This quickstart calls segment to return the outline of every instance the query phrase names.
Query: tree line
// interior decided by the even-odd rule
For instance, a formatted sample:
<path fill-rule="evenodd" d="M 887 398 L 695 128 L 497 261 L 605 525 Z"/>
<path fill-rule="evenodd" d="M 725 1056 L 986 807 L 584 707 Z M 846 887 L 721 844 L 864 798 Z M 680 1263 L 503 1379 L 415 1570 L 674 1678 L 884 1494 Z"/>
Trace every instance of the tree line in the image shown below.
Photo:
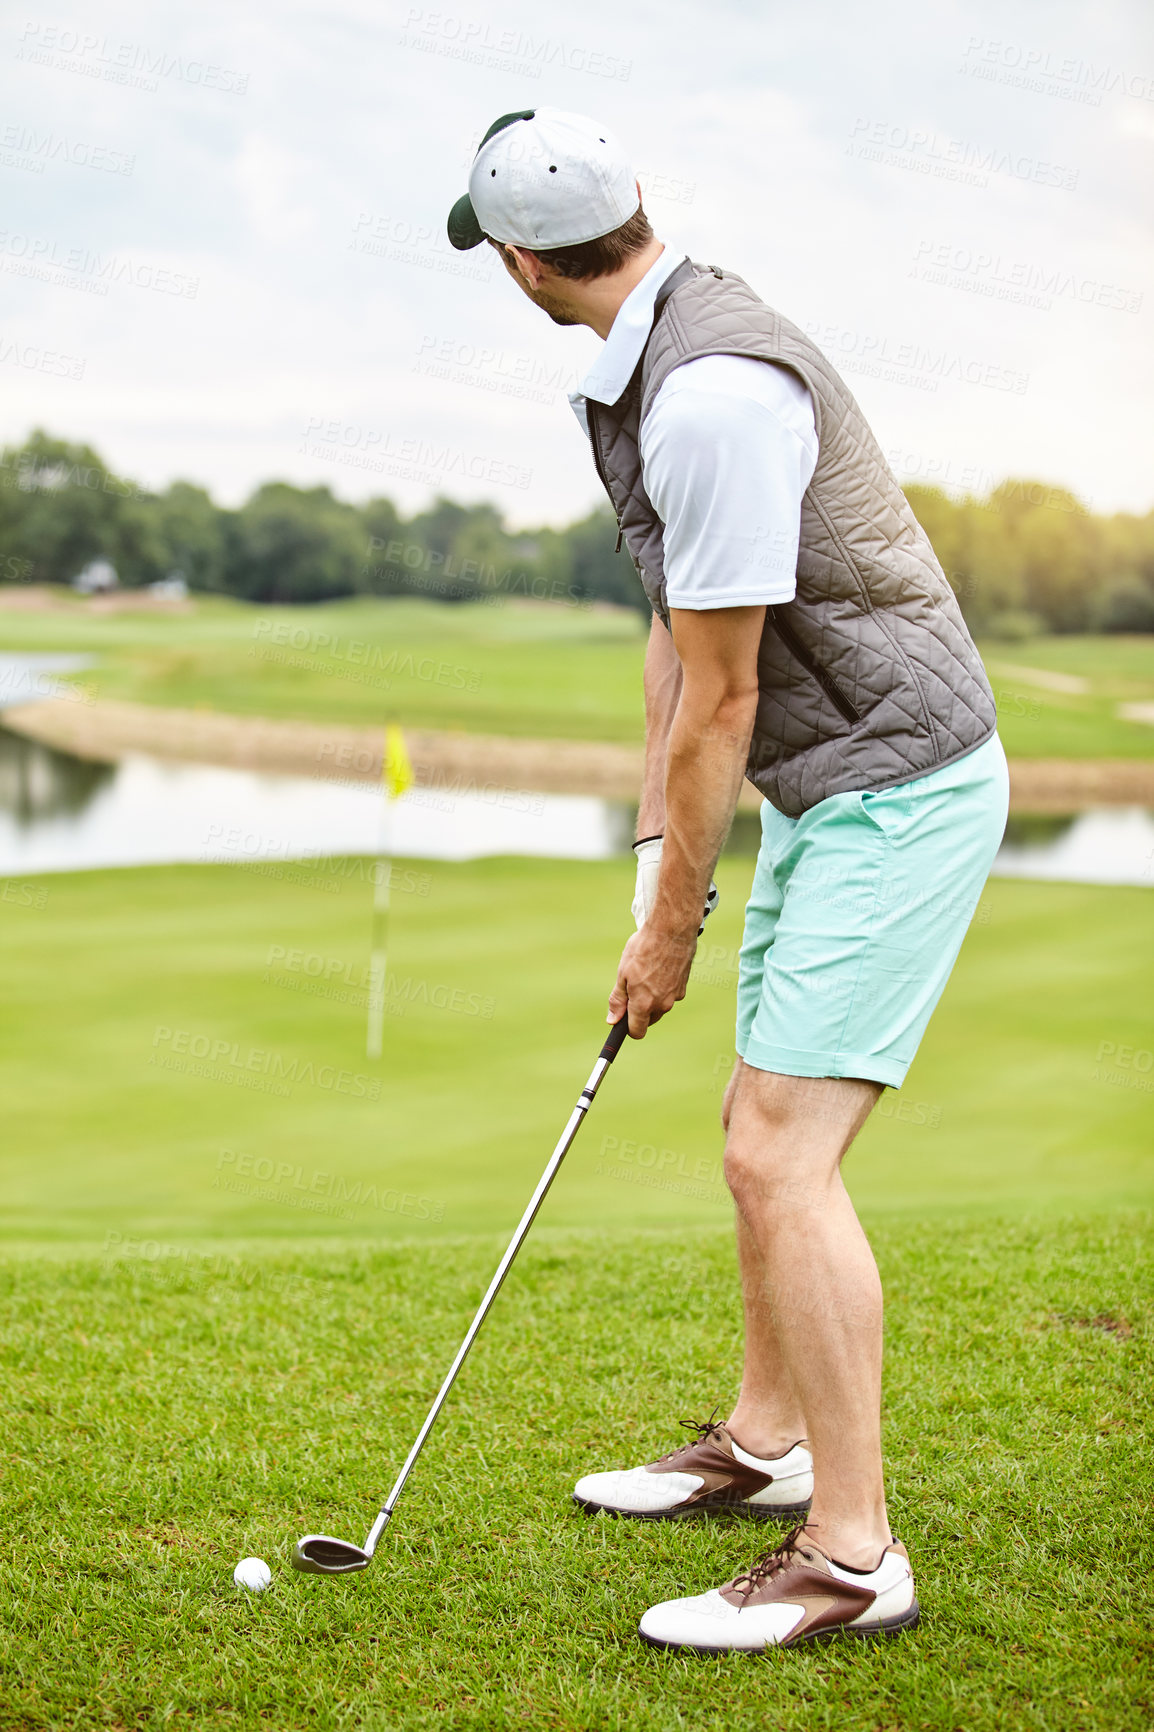
<path fill-rule="evenodd" d="M 577 604 L 604 601 L 649 611 L 630 559 L 614 552 L 616 532 L 611 512 L 602 507 L 564 528 L 511 531 L 492 504 L 463 505 L 443 497 L 408 519 L 384 496 L 356 505 L 337 499 L 327 486 L 301 487 L 276 480 L 259 485 L 239 509 L 220 508 L 203 488 L 182 480 L 153 493 L 112 472 L 92 448 L 35 431 L 23 444 L 0 451 L 0 582 L 70 583 L 94 558 L 109 560 L 123 585 L 137 588 L 179 573 L 191 589 L 263 603 L 311 603 L 359 595 L 418 596 L 454 604 L 520 596 Z M 926 529 L 973 630 L 1015 639 L 1039 631 L 1154 631 L 1154 514 L 1092 514 L 1068 490 L 1030 481 L 1006 481 L 984 497 L 954 497 L 935 487 L 906 487 L 913 510 Z"/>

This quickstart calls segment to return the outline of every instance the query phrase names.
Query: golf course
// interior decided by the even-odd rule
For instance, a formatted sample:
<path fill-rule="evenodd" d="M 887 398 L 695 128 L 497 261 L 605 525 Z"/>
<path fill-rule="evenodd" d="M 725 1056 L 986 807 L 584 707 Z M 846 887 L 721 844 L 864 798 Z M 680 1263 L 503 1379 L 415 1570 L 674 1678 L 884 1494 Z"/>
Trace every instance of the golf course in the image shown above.
<path fill-rule="evenodd" d="M 687 1000 L 614 1065 L 367 1574 L 344 1580 L 297 1576 L 287 1562 L 301 1532 L 362 1535 L 399 1466 L 602 1041 L 606 998 L 630 920 L 632 859 L 394 860 L 382 1059 L 364 1058 L 374 863 L 357 856 L 32 874 L 0 880 L 6 982 L 2 1063 L 4 1529 L 10 1540 L 0 1572 L 0 1727 L 636 1728 L 741 1727 L 1140 1732 L 1151 1724 L 1150 1648 L 1144 1604 L 1150 1539 L 1152 954 L 1154 901 L 1147 887 L 992 878 L 905 1088 L 886 1092 L 845 1167 L 888 1297 L 885 1438 L 892 1522 L 914 1557 L 923 1617 L 917 1639 L 711 1659 L 647 1650 L 634 1633 L 646 1605 L 741 1571 L 777 1531 L 743 1520 L 654 1524 L 585 1517 L 568 1496 L 580 1473 L 652 1459 L 735 1394 L 741 1340 L 718 1108 L 732 1061 L 736 959 L 753 858 L 737 844 L 718 867 L 721 904 L 702 937 Z M 630 744 L 640 740 L 641 622 L 622 610 L 515 605 L 450 609 L 413 601 L 270 610 L 199 598 L 184 612 L 98 611 L 64 597 L 55 606 L 0 614 L 0 650 L 93 656 L 73 681 L 85 698 L 285 720 Z M 1154 639 L 1132 636 L 985 644 L 1011 759 L 1148 759 L 1154 733 L 1118 710 L 1154 699 Z M 231 1569 L 246 1554 L 268 1559 L 274 1581 L 260 1597 L 234 1588 Z"/>
<path fill-rule="evenodd" d="M 0 188 L 0 1732 L 1154 1732 L 1154 534 L 1149 199 L 1154 93 L 1151 5 L 620 5 L 218 5 L 62 0 L 9 26 Z"/>

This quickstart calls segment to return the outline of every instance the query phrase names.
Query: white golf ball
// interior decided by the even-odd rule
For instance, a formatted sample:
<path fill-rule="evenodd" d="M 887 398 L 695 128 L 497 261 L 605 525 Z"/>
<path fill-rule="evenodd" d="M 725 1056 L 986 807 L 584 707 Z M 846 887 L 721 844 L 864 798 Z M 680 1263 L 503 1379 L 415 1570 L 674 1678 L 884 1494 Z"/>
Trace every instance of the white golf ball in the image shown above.
<path fill-rule="evenodd" d="M 256 1557 L 247 1557 L 238 1562 L 233 1573 L 233 1580 L 237 1586 L 259 1593 L 267 1589 L 271 1582 L 271 1570 L 265 1561 Z"/>

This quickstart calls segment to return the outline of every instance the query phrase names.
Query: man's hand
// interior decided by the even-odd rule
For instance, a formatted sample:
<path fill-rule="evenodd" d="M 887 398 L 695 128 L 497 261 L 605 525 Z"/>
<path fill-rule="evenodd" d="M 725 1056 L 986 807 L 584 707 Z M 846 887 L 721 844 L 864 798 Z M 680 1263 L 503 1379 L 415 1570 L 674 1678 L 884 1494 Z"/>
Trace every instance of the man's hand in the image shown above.
<path fill-rule="evenodd" d="M 614 1024 L 628 1011 L 630 1036 L 636 1039 L 643 1038 L 648 1029 L 684 997 L 697 942 L 695 933 L 684 936 L 661 931 L 648 922 L 626 944 L 619 965 L 616 983 L 609 1000 L 607 1021 Z"/>

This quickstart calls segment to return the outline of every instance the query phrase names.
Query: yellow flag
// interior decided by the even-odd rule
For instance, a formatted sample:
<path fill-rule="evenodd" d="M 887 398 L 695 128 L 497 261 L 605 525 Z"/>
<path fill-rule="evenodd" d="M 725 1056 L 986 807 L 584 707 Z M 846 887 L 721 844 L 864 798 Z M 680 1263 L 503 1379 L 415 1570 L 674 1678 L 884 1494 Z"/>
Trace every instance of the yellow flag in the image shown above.
<path fill-rule="evenodd" d="M 413 785 L 415 778 L 402 730 L 397 724 L 386 724 L 383 764 L 383 777 L 388 797 L 397 800 Z"/>

